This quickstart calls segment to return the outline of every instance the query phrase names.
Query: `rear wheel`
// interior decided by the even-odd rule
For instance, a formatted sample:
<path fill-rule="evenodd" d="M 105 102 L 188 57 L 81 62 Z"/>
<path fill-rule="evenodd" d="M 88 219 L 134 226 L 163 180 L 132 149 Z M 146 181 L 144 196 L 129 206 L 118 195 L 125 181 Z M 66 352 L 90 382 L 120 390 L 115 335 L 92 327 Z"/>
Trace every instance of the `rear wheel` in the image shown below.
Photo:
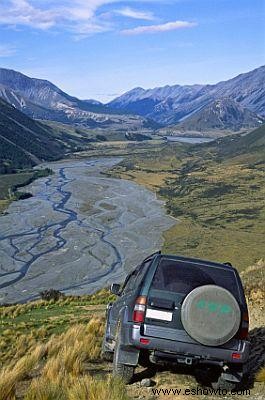
<path fill-rule="evenodd" d="M 113 360 L 113 356 L 114 356 L 113 352 L 104 350 L 102 348 L 101 354 L 101 358 L 106 361 L 112 362 Z"/>
<path fill-rule="evenodd" d="M 212 382 L 216 382 L 219 379 L 220 375 L 220 368 L 214 367 L 216 366 L 211 366 L 209 367 L 205 365 L 195 368 L 194 375 L 198 383 L 202 386 L 203 386 L 207 387 L 212 386 Z"/>
<path fill-rule="evenodd" d="M 118 377 L 122 379 L 124 383 L 128 384 L 129 383 L 131 382 L 134 375 L 135 366 L 127 365 L 119 362 L 121 349 L 120 340 L 120 328 L 117 329 L 116 341 L 113 360 L 113 375 Z"/>

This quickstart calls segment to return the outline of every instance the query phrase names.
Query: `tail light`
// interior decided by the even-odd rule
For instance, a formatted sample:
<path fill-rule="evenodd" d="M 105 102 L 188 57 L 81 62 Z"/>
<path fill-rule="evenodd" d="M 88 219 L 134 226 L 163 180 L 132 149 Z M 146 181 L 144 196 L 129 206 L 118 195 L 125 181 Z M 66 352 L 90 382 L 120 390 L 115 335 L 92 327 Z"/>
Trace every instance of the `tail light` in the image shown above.
<path fill-rule="evenodd" d="M 232 353 L 232 359 L 236 359 L 234 360 L 238 359 L 236 360 L 241 359 L 241 354 L 239 353 Z"/>
<path fill-rule="evenodd" d="M 150 344 L 150 340 L 145 338 L 140 338 L 140 343 L 146 345 Z"/>
<path fill-rule="evenodd" d="M 249 319 L 248 312 L 244 312 L 243 315 L 241 326 L 239 333 L 239 338 L 243 340 L 247 338 L 248 337 L 249 329 Z"/>
<path fill-rule="evenodd" d="M 133 312 L 133 322 L 137 323 L 141 323 L 144 322 L 144 318 L 146 309 L 146 304 L 147 300 L 145 296 L 139 296 L 136 300 Z"/>

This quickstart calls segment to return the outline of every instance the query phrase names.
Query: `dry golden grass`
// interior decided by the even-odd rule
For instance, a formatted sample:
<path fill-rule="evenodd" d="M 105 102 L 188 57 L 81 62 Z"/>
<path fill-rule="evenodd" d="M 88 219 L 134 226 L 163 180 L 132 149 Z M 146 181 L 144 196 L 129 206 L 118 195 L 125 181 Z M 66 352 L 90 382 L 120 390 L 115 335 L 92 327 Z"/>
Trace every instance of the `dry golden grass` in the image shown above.
<path fill-rule="evenodd" d="M 92 318 L 87 325 L 76 325 L 70 328 L 63 334 L 59 336 L 54 336 L 49 340 L 48 344 L 48 349 L 49 355 L 53 355 L 65 351 L 65 349 L 73 351 L 76 346 L 76 352 L 84 354 L 84 358 L 87 358 L 91 360 L 98 358 L 100 353 L 100 346 L 101 342 L 100 338 L 103 336 L 104 328 L 103 321 L 98 318 Z"/>
<path fill-rule="evenodd" d="M 0 214 L 4 212 L 7 208 L 10 203 L 10 201 L 8 200 L 0 200 Z"/>
<path fill-rule="evenodd" d="M 102 380 L 93 378 L 88 375 L 84 375 L 85 371 L 85 362 L 89 362 L 99 359 L 104 326 L 101 320 L 97 319 L 93 319 L 86 325 L 77 325 L 72 327 L 65 333 L 59 336 L 53 336 L 46 345 L 47 349 L 47 359 L 40 376 L 32 381 L 25 395 L 25 400 L 100 400 L 104 399 L 115 400 L 126 400 L 125 386 L 118 380 L 110 377 L 106 380 Z"/>
<path fill-rule="evenodd" d="M 33 350 L 25 355 L 18 361 L 14 365 L 11 363 L 9 367 L 3 368 L 0 374 L 0 396 L 1 400 L 10 400 L 15 396 L 16 384 L 29 375 L 38 365 L 38 364 L 47 352 L 47 345 L 39 345 Z"/>
<path fill-rule="evenodd" d="M 259 382 L 265 383 L 265 367 L 264 367 L 257 373 L 256 377 L 256 381 Z"/>
<path fill-rule="evenodd" d="M 131 180 L 135 181 L 135 182 L 148 188 L 153 191 L 157 191 L 160 187 L 164 186 L 167 179 L 174 178 L 173 174 L 169 172 L 148 172 L 141 170 L 137 171 L 128 172 L 130 173 L 122 172 L 120 173 L 120 177 L 124 179 Z"/>
<path fill-rule="evenodd" d="M 76 379 L 82 376 L 85 370 L 85 362 L 91 362 L 100 358 L 101 344 L 104 328 L 104 321 L 97 318 L 92 318 L 87 325 L 76 325 L 71 327 L 64 333 L 60 335 L 53 335 L 48 342 L 33 346 L 28 348 L 26 341 L 26 337 L 20 337 L 14 361 L 11 361 L 8 366 L 4 367 L 0 374 L 0 400 L 10 400 L 14 398 L 16 393 L 17 385 L 26 378 L 31 376 L 32 372 L 41 369 L 41 376 L 33 380 L 28 393 L 26 399 L 35 399 L 52 400 L 68 398 L 63 396 L 58 389 L 59 386 L 65 384 L 65 394 L 69 388 L 65 382 L 72 378 Z M 22 357 L 17 360 L 18 356 Z M 6 336 L 10 333 L 6 332 Z"/>
<path fill-rule="evenodd" d="M 51 380 L 46 377 L 41 377 L 33 380 L 24 398 L 26 400 L 94 400 L 101 400 L 105 399 L 112 400 L 126 400 L 127 398 L 125 386 L 121 381 L 112 377 L 108 377 L 107 380 L 102 380 L 96 379 L 88 375 L 79 377 L 77 378 L 70 375 L 65 375 Z"/>
<path fill-rule="evenodd" d="M 54 382 L 49 379 L 46 377 L 42 377 L 35 379 L 32 381 L 30 386 L 25 395 L 24 399 L 27 400 L 65 400 L 66 398 L 66 394 L 64 389 L 62 386 L 61 382 Z"/>
<path fill-rule="evenodd" d="M 101 399 L 116 400 L 127 400 L 126 390 L 124 384 L 119 380 L 110 376 L 107 380 L 97 380 L 89 376 L 85 376 L 77 380 L 75 380 L 69 389 L 67 395 L 67 400 L 74 400 L 78 399 L 81 400 L 97 400 Z"/>
<path fill-rule="evenodd" d="M 86 325 L 77 325 L 72 327 L 65 333 L 57 337 L 55 336 L 51 338 L 47 344 L 48 352 L 49 357 L 43 369 L 43 376 L 52 380 L 54 376 L 63 376 L 69 374 L 74 376 L 78 376 L 84 372 L 84 362 L 99 359 L 101 348 L 101 338 L 103 335 L 103 330 L 104 328 L 101 320 L 97 319 L 93 319 Z"/>
<path fill-rule="evenodd" d="M 95 316 L 100 319 L 104 319 L 105 309 L 104 305 L 112 301 L 114 297 L 109 290 L 105 289 L 91 295 L 81 296 L 68 296 L 57 301 L 36 301 L 25 304 L 0 307 L 0 369 L 12 362 L 16 361 L 20 358 L 31 348 L 40 342 L 47 342 L 53 335 L 57 336 L 67 331 L 71 327 L 80 324 L 86 325 Z"/>

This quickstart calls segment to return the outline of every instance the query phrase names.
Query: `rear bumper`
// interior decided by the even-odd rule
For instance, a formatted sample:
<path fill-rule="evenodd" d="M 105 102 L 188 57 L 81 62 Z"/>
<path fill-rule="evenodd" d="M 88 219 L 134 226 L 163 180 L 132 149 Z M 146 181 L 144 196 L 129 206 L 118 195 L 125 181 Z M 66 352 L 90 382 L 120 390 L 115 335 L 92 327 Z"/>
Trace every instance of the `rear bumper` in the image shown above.
<path fill-rule="evenodd" d="M 146 335 L 147 331 L 144 326 L 137 325 L 137 324 L 130 323 L 124 324 L 123 322 L 122 331 L 122 345 L 125 347 L 134 347 L 140 349 L 144 349 L 170 355 L 170 358 L 173 362 L 174 355 L 179 356 L 190 358 L 192 360 L 198 362 L 210 363 L 214 361 L 219 362 L 223 362 L 237 364 L 244 364 L 247 360 L 249 356 L 250 344 L 248 341 L 237 340 L 233 340 L 223 346 L 217 347 L 212 347 L 199 344 L 189 337 L 190 342 L 168 339 L 168 338 L 151 336 L 151 331 L 149 328 L 149 335 Z M 149 343 L 143 344 L 140 339 L 149 339 Z M 237 353 L 237 358 L 232 357 L 234 353 Z M 157 336 L 158 336 L 157 330 L 154 330 Z M 177 332 L 175 330 L 175 336 L 177 336 Z"/>

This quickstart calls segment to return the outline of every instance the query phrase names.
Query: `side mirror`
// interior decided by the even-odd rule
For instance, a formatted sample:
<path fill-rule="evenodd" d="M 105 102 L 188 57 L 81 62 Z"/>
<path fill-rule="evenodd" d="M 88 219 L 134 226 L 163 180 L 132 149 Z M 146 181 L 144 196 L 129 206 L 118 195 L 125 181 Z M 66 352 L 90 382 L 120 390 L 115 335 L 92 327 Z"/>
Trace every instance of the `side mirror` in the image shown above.
<path fill-rule="evenodd" d="M 120 295 L 120 293 L 121 285 L 119 284 L 113 283 L 111 286 L 110 290 L 111 292 L 112 293 L 118 296 Z"/>

